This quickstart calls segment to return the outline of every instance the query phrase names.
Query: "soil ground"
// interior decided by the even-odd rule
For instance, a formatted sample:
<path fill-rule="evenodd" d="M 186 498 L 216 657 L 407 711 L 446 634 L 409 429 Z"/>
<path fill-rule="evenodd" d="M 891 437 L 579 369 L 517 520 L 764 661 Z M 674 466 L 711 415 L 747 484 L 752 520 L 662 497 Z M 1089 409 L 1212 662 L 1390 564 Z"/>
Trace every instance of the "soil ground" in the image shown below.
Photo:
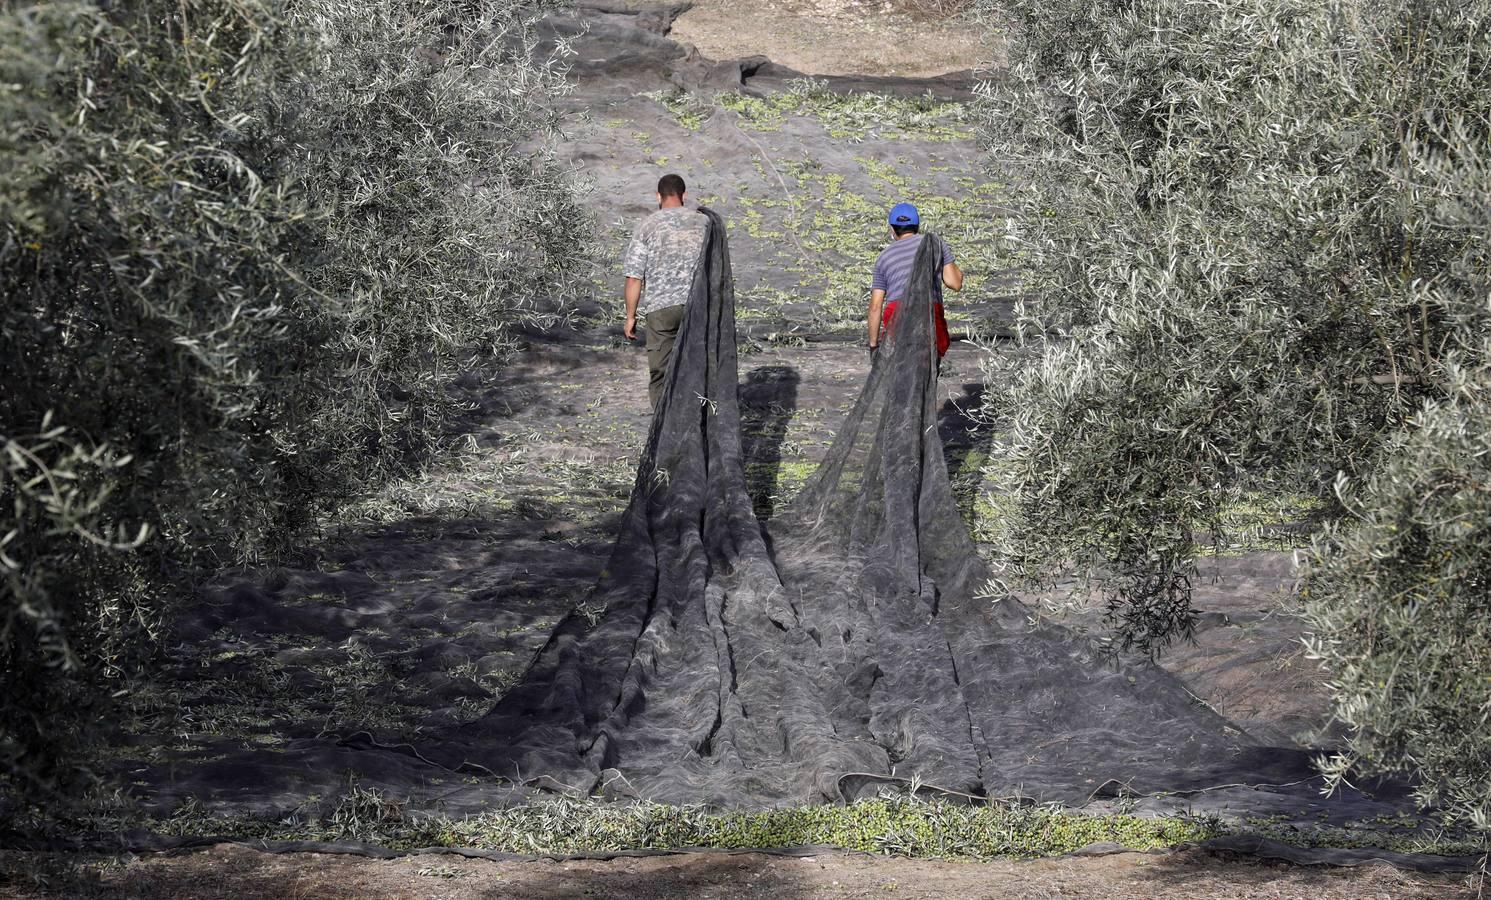
<path fill-rule="evenodd" d="M 643 353 L 619 337 L 617 253 L 660 171 L 679 170 L 730 223 L 742 328 L 741 389 L 747 477 L 759 515 L 768 519 L 812 472 L 867 372 L 866 352 L 855 343 L 867 269 L 882 238 L 881 209 L 912 196 L 965 262 L 970 287 L 949 308 L 956 332 L 989 336 L 999 331 L 1015 290 L 999 181 L 979 157 L 955 97 L 905 105 L 820 93 L 736 92 L 712 99 L 680 94 L 664 69 L 635 65 L 636 46 L 683 58 L 654 18 L 643 36 L 623 14 L 605 13 L 606 38 L 580 48 L 592 67 L 569 102 L 584 113 L 558 151 L 591 179 L 604 250 L 590 297 L 580 297 L 563 327 L 527 337 L 528 349 L 504 369 L 468 372 L 456 385 L 473 404 L 465 451 L 348 509 L 293 567 L 223 574 L 181 619 L 162 679 L 132 701 L 130 715 L 99 761 L 158 815 L 194 810 L 324 816 L 360 762 L 337 738 L 365 732 L 391 742 L 480 715 L 515 677 L 561 615 L 582 601 L 605 562 L 648 423 Z M 378 861 L 354 856 L 259 853 L 240 845 L 142 857 L 0 853 L 0 896 L 201 897 L 1040 897 L 1331 897 L 1452 896 L 1465 889 L 1459 877 L 1417 875 L 1384 868 L 1304 868 L 1194 849 L 973 864 L 832 854 L 811 858 L 715 853 L 578 862 L 494 862 L 436 855 Z M 1293 574 L 1288 553 L 1257 551 L 1218 560 L 1196 597 L 1203 616 L 1197 642 L 1164 660 L 1198 696 L 1261 738 L 1308 745 L 1326 729 L 1326 699 L 1281 598 Z M 718 59 L 764 52 L 797 69 L 828 74 L 937 74 L 971 67 L 983 51 L 955 38 L 965 24 L 927 22 L 885 5 L 789 0 L 761 7 L 704 0 L 675 24 L 673 34 Z M 945 365 L 940 429 L 964 511 L 975 530 L 998 517 L 983 496 L 982 470 L 993 436 L 970 415 L 984 391 L 980 361 L 999 346 L 957 342 Z M 404 771 L 361 771 L 363 784 L 455 816 L 490 802 L 481 785 L 413 785 Z M 916 49 L 922 40 L 946 49 L 934 66 L 863 65 L 869 43 Z M 1080 609 L 1068 621 L 1079 629 L 1095 622 Z"/>
<path fill-rule="evenodd" d="M 787 900 L 870 898 L 1093 898 L 1099 900 L 1154 898 L 1299 898 L 1303 900 L 1359 900 L 1470 896 L 1464 877 L 1415 875 L 1379 865 L 1353 869 L 1307 868 L 1190 850 L 1161 853 L 1126 853 L 1018 862 L 967 863 L 833 854 L 798 859 L 760 854 L 706 853 L 599 861 L 494 862 L 446 856 L 418 856 L 385 861 L 315 854 L 266 854 L 236 845 L 221 845 L 190 853 L 129 859 L 104 858 L 77 868 L 77 860 L 28 859 L 29 873 L 11 872 L 12 884 L 0 884 L 0 897 L 162 898 L 201 900 L 275 900 L 279 898 L 465 898 L 532 900 L 584 897 L 654 900 L 753 897 Z M 0 855 L 0 868 L 16 863 Z"/>
<path fill-rule="evenodd" d="M 990 59 L 987 32 L 964 15 L 947 18 L 933 15 L 940 5 L 934 0 L 924 3 L 884 0 L 772 0 L 744 3 L 729 0 L 700 0 L 676 22 L 671 37 L 695 45 L 702 54 L 713 59 L 728 59 L 760 54 L 800 72 L 817 75 L 884 75 L 925 77 L 981 67 Z"/>

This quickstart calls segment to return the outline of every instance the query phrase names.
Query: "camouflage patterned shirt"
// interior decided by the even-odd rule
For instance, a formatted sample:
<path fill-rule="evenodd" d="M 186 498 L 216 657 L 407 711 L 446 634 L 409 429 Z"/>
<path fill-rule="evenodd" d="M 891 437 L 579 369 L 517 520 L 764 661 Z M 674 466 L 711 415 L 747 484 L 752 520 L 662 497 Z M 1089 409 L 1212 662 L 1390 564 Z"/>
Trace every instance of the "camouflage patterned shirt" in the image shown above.
<path fill-rule="evenodd" d="M 707 218 L 687 206 L 657 210 L 642 221 L 634 234 L 624 258 L 624 276 L 643 279 L 643 289 L 637 313 L 643 315 L 668 307 L 686 303 L 695 271 L 707 233 Z"/>

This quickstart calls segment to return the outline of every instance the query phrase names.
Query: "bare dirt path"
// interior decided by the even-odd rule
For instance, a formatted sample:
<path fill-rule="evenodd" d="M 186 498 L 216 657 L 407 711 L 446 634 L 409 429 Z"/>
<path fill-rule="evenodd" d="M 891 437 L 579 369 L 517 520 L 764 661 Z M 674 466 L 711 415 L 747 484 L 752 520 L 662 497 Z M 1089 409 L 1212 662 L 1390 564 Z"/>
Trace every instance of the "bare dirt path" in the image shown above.
<path fill-rule="evenodd" d="M 80 870 L 33 859 L 30 873 L 10 871 L 11 885 L 0 882 L 0 897 L 159 898 L 202 900 L 268 900 L 282 898 L 444 898 L 451 900 L 555 900 L 578 897 L 677 900 L 685 898 L 759 898 L 845 900 L 852 898 L 1092 898 L 1096 900 L 1140 900 L 1144 898 L 1299 898 L 1303 900 L 1361 900 L 1471 896 L 1465 877 L 1407 873 L 1379 865 L 1353 869 L 1307 868 L 1191 850 L 980 863 L 880 858 L 845 853 L 795 859 L 761 854 L 707 853 L 600 861 L 493 862 L 438 855 L 382 860 L 312 854 L 266 854 L 230 844 L 189 853 L 92 862 Z M 11 861 L 0 855 L 0 879 Z"/>
<path fill-rule="evenodd" d="M 966 15 L 943 17 L 931 15 L 940 5 L 899 0 L 772 0 L 744 3 L 733 0 L 700 0 L 676 21 L 672 37 L 696 46 L 703 55 L 720 60 L 760 54 L 798 71 L 818 75 L 884 75 L 924 77 L 977 68 L 992 58 L 987 33 Z"/>

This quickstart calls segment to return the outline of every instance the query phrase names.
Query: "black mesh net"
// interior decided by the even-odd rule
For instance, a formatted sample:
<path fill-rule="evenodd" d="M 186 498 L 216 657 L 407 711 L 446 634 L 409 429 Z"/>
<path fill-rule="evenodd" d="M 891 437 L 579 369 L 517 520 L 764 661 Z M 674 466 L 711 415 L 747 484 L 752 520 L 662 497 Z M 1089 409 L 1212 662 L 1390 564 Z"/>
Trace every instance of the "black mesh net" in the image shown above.
<path fill-rule="evenodd" d="M 764 533 L 755 515 L 743 471 L 732 280 L 724 224 L 706 209 L 710 230 L 654 422 L 611 559 L 591 597 L 562 621 L 519 683 L 483 718 L 448 734 L 424 751 L 448 765 L 497 775 L 529 787 L 737 807 L 756 807 L 853 799 L 894 780 L 962 794 L 1079 801 L 1118 783 L 1137 793 L 1300 777 L 1304 761 L 1298 752 L 1264 752 L 1158 668 L 1115 665 L 1078 637 L 1057 627 L 1035 625 L 1018 602 L 976 597 L 987 576 L 954 502 L 936 425 L 936 369 L 931 298 L 942 246 L 934 234 L 923 237 L 907 296 L 874 361 L 863 390 L 812 480 Z"/>

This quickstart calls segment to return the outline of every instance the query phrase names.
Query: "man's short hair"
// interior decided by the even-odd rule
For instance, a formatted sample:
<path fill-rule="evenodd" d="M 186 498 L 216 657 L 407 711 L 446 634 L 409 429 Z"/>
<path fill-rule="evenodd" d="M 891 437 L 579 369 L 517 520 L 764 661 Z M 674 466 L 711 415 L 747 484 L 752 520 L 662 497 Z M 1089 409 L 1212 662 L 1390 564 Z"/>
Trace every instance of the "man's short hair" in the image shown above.
<path fill-rule="evenodd" d="M 898 237 L 902 236 L 909 233 L 919 233 L 919 225 L 912 225 L 898 226 L 892 226 L 893 233 Z"/>
<path fill-rule="evenodd" d="M 663 197 L 675 197 L 682 199 L 686 191 L 686 186 L 683 178 L 676 174 L 666 174 L 658 181 L 657 193 Z"/>

